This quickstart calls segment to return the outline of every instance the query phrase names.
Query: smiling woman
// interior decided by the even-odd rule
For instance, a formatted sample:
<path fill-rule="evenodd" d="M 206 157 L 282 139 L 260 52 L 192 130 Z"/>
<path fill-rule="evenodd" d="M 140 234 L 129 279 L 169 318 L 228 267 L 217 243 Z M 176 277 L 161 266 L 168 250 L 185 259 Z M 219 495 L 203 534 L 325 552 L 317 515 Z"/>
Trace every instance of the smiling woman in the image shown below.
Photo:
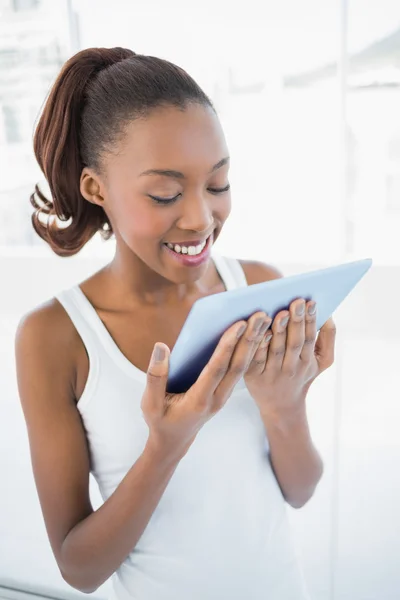
<path fill-rule="evenodd" d="M 192 600 L 249 599 L 304 600 L 308 597 L 288 526 L 285 503 L 300 509 L 312 495 L 322 474 L 322 462 L 310 439 L 304 404 L 309 385 L 303 375 L 315 364 L 311 335 L 315 328 L 315 313 L 309 313 L 303 301 L 277 315 L 273 323 L 261 310 L 229 327 L 195 384 L 184 394 L 166 394 L 170 351 L 192 306 L 198 298 L 280 276 L 278 271 L 261 263 L 245 262 L 211 253 L 230 212 L 229 152 L 219 119 L 208 97 L 185 71 L 169 62 L 121 48 L 94 48 L 81 51 L 66 62 L 50 93 L 37 126 L 34 142 L 36 156 L 50 186 L 51 201 L 38 188 L 32 196 L 34 228 L 60 257 L 78 253 L 98 230 L 106 239 L 114 234 L 117 252 L 109 264 L 78 285 L 66 289 L 22 318 L 16 335 L 16 360 L 19 392 L 28 430 L 34 475 L 50 543 L 63 579 L 78 590 L 91 593 L 113 575 L 115 600 Z M 333 354 L 333 327 L 323 330 L 317 349 L 326 369 Z M 89 473 L 93 473 L 104 502 L 94 511 L 89 497 Z M 287 362 L 296 367 L 296 377 L 286 375 Z M 266 368 L 267 387 L 257 374 Z M 254 394 L 243 384 L 247 373 Z"/>

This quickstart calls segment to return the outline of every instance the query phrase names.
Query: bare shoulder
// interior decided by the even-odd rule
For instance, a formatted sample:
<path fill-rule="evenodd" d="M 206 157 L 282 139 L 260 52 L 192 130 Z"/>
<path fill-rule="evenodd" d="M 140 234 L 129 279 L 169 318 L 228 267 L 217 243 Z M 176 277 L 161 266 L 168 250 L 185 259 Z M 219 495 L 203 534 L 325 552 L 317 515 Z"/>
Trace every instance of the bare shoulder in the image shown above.
<path fill-rule="evenodd" d="M 27 335 L 39 333 L 43 333 L 44 334 L 52 332 L 54 326 L 60 327 L 64 329 L 67 328 L 69 319 L 60 303 L 54 298 L 53 298 L 39 305 L 21 317 L 17 330 L 17 335 L 19 335 L 23 332 Z"/>
<path fill-rule="evenodd" d="M 53 298 L 39 305 L 21 317 L 15 334 L 15 349 L 17 362 L 26 365 L 36 363 L 41 365 L 47 373 L 56 370 L 58 376 L 72 384 L 75 376 L 75 352 L 79 344 L 79 337 L 70 319 L 62 306 L 57 299 Z"/>
<path fill-rule="evenodd" d="M 251 285 L 268 281 L 275 279 L 282 278 L 283 276 L 282 272 L 274 266 L 258 261 L 239 260 L 245 274 L 246 278 L 248 284 Z"/>

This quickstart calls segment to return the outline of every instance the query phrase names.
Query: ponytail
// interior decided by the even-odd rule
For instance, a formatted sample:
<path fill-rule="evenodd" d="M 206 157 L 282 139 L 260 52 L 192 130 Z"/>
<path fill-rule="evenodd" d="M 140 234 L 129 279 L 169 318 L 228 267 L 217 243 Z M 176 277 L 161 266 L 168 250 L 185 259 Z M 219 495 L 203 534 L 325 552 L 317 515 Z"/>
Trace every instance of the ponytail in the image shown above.
<path fill-rule="evenodd" d="M 87 201 L 80 192 L 80 176 L 84 166 L 81 155 L 80 148 L 81 117 L 85 102 L 85 90 L 89 81 L 100 71 L 117 62 L 135 55 L 132 51 L 119 48 L 109 49 L 96 48 L 81 51 L 65 63 L 50 93 L 37 126 L 34 137 L 34 150 L 37 161 L 45 176 L 50 188 L 52 200 L 48 200 L 36 185 L 30 200 L 35 210 L 32 216 L 32 223 L 35 230 L 51 247 L 55 253 L 61 256 L 69 256 L 76 253 L 100 230 L 106 240 L 112 235 L 112 229 L 107 216 L 102 208 Z M 67 227 L 62 223 L 71 220 Z M 42 205 L 38 204 L 37 199 L 41 201 Z"/>

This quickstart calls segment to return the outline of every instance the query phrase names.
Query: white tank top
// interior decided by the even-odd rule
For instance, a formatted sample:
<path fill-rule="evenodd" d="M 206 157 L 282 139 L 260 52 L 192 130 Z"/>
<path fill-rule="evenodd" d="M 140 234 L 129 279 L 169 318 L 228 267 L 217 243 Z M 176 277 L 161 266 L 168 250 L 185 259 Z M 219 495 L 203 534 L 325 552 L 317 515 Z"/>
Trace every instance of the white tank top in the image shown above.
<path fill-rule="evenodd" d="M 241 378 L 223 409 L 203 426 L 189 450 L 177 467 L 144 532 L 133 550 L 112 577 L 112 600 L 305 600 L 309 598 L 298 562 L 287 517 L 287 509 L 268 457 L 268 441 L 257 407 Z M 87 350 L 90 365 L 86 387 L 77 405 L 88 437 L 92 473 L 99 487 L 103 501 L 108 499 L 143 451 L 148 435 L 148 427 L 142 415 L 140 404 L 146 381 L 146 374 L 134 366 L 120 351 L 93 307 L 77 284 L 56 296 L 70 317 Z M 240 262 L 213 254 L 214 263 L 228 291 L 247 284 Z"/>

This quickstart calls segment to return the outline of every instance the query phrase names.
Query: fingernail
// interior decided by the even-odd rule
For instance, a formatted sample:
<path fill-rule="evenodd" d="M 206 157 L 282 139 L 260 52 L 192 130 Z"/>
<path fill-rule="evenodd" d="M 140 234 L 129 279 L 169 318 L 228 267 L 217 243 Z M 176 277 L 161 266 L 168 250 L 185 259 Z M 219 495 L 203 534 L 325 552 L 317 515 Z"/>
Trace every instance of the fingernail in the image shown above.
<path fill-rule="evenodd" d="M 254 326 L 254 331 L 257 333 L 259 333 L 261 327 L 264 322 L 264 318 L 262 317 L 260 317 L 255 321 Z"/>
<path fill-rule="evenodd" d="M 247 326 L 245 325 L 247 324 L 243 324 L 237 331 L 237 338 L 240 338 L 243 334 L 245 331 Z"/>
<path fill-rule="evenodd" d="M 308 309 L 308 314 L 310 315 L 314 315 L 316 312 L 317 306 L 316 308 L 316 303 L 313 303 L 315 304 L 309 306 Z"/>
<path fill-rule="evenodd" d="M 295 311 L 297 316 L 303 316 L 305 312 L 305 304 L 303 303 L 300 304 L 296 306 L 296 311 Z"/>
<path fill-rule="evenodd" d="M 161 362 L 164 360 L 165 356 L 165 348 L 162 346 L 156 345 L 153 351 L 151 361 L 153 363 Z"/>
<path fill-rule="evenodd" d="M 285 327 L 288 323 L 289 319 L 289 316 L 287 316 L 282 319 L 281 318 L 280 325 L 281 327 Z"/>
<path fill-rule="evenodd" d="M 265 347 L 268 344 L 272 337 L 272 334 L 267 334 L 263 340 L 260 345 L 261 347 Z"/>
<path fill-rule="evenodd" d="M 271 322 L 269 321 L 265 322 L 265 320 L 259 332 L 260 334 L 264 334 L 267 330 L 270 325 Z"/>

